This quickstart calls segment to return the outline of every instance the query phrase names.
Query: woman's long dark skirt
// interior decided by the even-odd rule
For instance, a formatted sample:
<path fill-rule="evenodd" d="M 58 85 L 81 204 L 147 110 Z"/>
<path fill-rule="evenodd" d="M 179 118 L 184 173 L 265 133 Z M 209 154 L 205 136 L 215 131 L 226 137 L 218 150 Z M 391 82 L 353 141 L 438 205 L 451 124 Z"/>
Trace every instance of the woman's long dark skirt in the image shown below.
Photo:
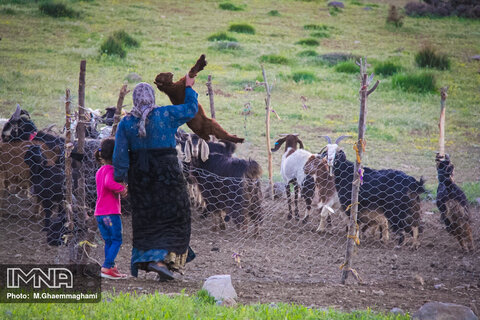
<path fill-rule="evenodd" d="M 191 228 L 191 216 L 190 205 L 184 177 L 179 165 L 175 149 L 148 149 L 130 153 L 130 165 L 128 183 L 128 188 L 132 209 L 133 245 L 133 250 L 137 253 L 142 251 L 142 256 L 146 256 L 157 261 L 162 261 L 162 255 L 172 252 L 179 255 L 185 254 L 189 247 Z M 132 254 L 132 274 L 136 276 L 136 264 L 142 262 L 149 262 L 138 258 L 134 261 L 134 254 Z M 160 255 L 155 258 L 157 251 Z"/>

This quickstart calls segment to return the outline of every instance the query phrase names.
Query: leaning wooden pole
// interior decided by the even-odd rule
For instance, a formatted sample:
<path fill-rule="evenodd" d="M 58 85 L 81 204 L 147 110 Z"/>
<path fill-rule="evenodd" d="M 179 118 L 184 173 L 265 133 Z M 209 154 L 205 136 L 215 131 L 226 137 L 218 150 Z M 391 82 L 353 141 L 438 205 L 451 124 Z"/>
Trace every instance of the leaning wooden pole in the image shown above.
<path fill-rule="evenodd" d="M 117 102 L 116 109 L 114 117 L 114 123 L 113 121 L 111 136 L 113 137 L 115 136 L 118 125 L 119 121 L 120 122 L 123 105 L 124 99 L 126 95 L 130 92 L 127 88 L 127 84 L 124 84 L 121 89 L 119 95 Z"/>
<path fill-rule="evenodd" d="M 262 72 L 264 81 L 264 85 L 266 90 L 266 96 L 265 100 L 266 108 L 266 142 L 267 146 L 268 164 L 269 186 L 270 186 L 269 190 L 270 192 L 269 196 L 273 199 L 274 192 L 273 187 L 273 175 L 272 154 L 271 150 L 270 131 L 270 116 L 271 110 L 270 103 L 271 95 L 270 88 L 268 84 L 266 73 L 263 64 L 262 67 Z"/>
<path fill-rule="evenodd" d="M 439 155 L 438 155 L 440 160 L 443 160 L 445 156 L 445 113 L 446 105 L 447 93 L 448 87 L 445 87 L 441 88 L 441 107 L 440 111 L 439 130 Z"/>
<path fill-rule="evenodd" d="M 211 118 L 215 119 L 215 115 L 214 98 L 214 94 L 212 86 L 212 79 L 211 75 L 208 75 L 208 79 L 206 83 L 208 95 L 209 96 L 210 108 L 211 114 Z"/>
<path fill-rule="evenodd" d="M 341 284 L 345 284 L 348 274 L 351 273 L 357 281 L 362 281 L 361 280 L 358 274 L 352 267 L 352 259 L 355 245 L 359 244 L 357 219 L 358 209 L 358 201 L 360 186 L 363 179 L 363 167 L 362 163 L 363 153 L 365 150 L 365 136 L 366 126 L 367 104 L 367 98 L 377 87 L 379 83 L 378 79 L 372 88 L 368 91 L 368 87 L 373 77 L 373 73 L 367 80 L 367 64 L 366 59 L 360 60 L 361 85 L 359 93 L 360 95 L 360 111 L 358 129 L 358 139 L 354 147 L 356 154 L 356 160 L 354 166 L 354 175 L 352 185 L 352 195 L 350 209 L 350 216 L 347 240 L 347 246 L 344 265 L 343 263 L 342 268 Z"/>
<path fill-rule="evenodd" d="M 72 207 L 73 197 L 72 193 L 73 191 L 72 168 L 72 158 L 70 157 L 73 147 L 71 127 L 71 121 L 72 117 L 71 108 L 71 100 L 70 89 L 66 89 L 65 107 L 66 121 L 65 128 L 66 126 L 65 151 L 65 174 L 66 192 L 65 201 L 66 205 L 64 206 L 66 211 L 67 221 L 66 227 L 70 234 L 74 231 L 73 212 Z M 75 261 L 75 253 L 74 246 L 70 246 L 69 239 L 67 236 L 66 241 L 69 246 L 69 259 L 71 262 Z"/>

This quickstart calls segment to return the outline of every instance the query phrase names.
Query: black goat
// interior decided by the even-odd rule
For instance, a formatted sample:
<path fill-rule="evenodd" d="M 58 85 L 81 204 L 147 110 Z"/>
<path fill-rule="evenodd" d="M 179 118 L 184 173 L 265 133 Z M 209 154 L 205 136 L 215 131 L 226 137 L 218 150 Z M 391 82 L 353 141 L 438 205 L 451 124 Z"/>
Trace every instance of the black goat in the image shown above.
<path fill-rule="evenodd" d="M 65 177 L 63 168 L 60 164 L 49 165 L 47 160 L 42 151 L 40 145 L 31 145 L 25 153 L 25 162 L 30 169 L 30 179 L 32 186 L 33 194 L 41 205 L 45 213 L 45 217 L 44 230 L 47 231 L 47 243 L 50 245 L 59 245 L 63 242 L 61 238 L 65 230 L 64 224 L 66 220 L 65 211 L 63 207 L 64 194 L 63 189 L 65 182 Z M 58 217 L 51 219 L 56 207 L 57 207 Z"/>
<path fill-rule="evenodd" d="M 474 250 L 474 245 L 471 225 L 471 218 L 468 206 L 468 201 L 464 192 L 455 184 L 453 179 L 454 167 L 448 155 L 443 159 L 437 155 L 436 160 L 436 164 L 439 184 L 437 190 L 436 204 L 441 214 L 441 221 L 445 224 L 447 232 L 456 238 L 463 250 L 467 252 Z"/>
<path fill-rule="evenodd" d="M 418 236 L 420 231 L 420 219 L 421 212 L 419 195 L 425 192 L 423 178 L 419 181 L 401 171 L 389 169 L 381 170 L 375 170 L 364 166 L 363 178 L 363 182 L 360 187 L 358 205 L 358 210 L 361 211 L 367 210 L 372 211 L 383 212 L 389 223 L 391 230 L 399 236 L 399 244 L 403 244 L 404 240 L 404 232 L 411 234 L 413 238 L 413 248 L 417 249 L 419 245 Z M 345 153 L 340 149 L 336 154 L 333 166 L 333 170 L 335 177 L 335 184 L 341 206 L 344 211 L 349 214 L 347 210 L 351 204 L 353 176 L 354 176 L 354 164 L 346 159 Z"/>
<path fill-rule="evenodd" d="M 228 154 L 233 150 L 226 148 L 222 149 L 221 145 L 214 146 L 227 153 L 208 153 L 208 159 L 203 159 L 192 151 L 193 147 L 191 140 L 186 142 L 185 149 L 185 154 L 191 154 L 191 173 L 199 187 L 202 196 L 206 205 L 204 216 L 214 212 L 220 219 L 219 228 L 226 229 L 225 223 L 232 219 L 235 225 L 246 231 L 249 221 L 253 222 L 256 236 L 263 218 L 261 206 L 262 194 L 260 180 L 262 171 L 260 165 L 253 159 L 246 160 L 232 157 Z M 222 214 L 227 214 L 224 218 Z"/>

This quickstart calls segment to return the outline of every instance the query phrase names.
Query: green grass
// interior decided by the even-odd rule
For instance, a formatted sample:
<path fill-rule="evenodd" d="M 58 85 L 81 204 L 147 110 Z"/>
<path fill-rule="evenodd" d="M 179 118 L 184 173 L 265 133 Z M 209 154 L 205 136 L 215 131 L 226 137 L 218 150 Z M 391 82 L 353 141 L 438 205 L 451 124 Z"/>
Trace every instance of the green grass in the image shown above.
<path fill-rule="evenodd" d="M 433 47 L 429 46 L 426 46 L 416 53 L 415 57 L 415 61 L 418 66 L 424 68 L 433 68 L 441 70 L 446 70 L 450 69 L 450 60 L 446 54 L 437 53 Z"/>
<path fill-rule="evenodd" d="M 296 44 L 308 46 L 318 46 L 320 43 L 315 39 L 311 38 L 307 38 L 305 39 L 301 39 L 294 44 Z"/>
<path fill-rule="evenodd" d="M 353 61 L 345 61 L 337 64 L 334 69 L 335 69 L 336 72 L 347 73 L 359 73 L 360 71 L 360 69 L 358 65 Z"/>
<path fill-rule="evenodd" d="M 243 23 L 238 23 L 236 24 L 232 24 L 230 25 L 228 30 L 232 32 L 234 32 L 246 34 L 255 34 L 255 28 L 249 24 Z"/>
<path fill-rule="evenodd" d="M 79 303 L 61 304 L 42 303 L 34 304 L 0 304 L 0 314 L 3 319 L 54 319 L 75 320 L 81 317 L 85 319 L 110 319 L 114 320 L 127 319 L 226 319 L 233 320 L 254 319 L 259 320 L 276 319 L 299 320 L 303 319 L 336 320 L 376 320 L 398 320 L 409 319 L 409 316 L 396 316 L 392 314 L 377 313 L 370 310 L 348 313 L 335 311 L 330 309 L 324 310 L 309 308 L 300 305 L 280 303 L 245 305 L 239 305 L 232 307 L 218 306 L 206 293 L 202 291 L 191 297 L 184 294 L 172 297 L 158 293 L 146 295 L 133 293 L 121 293 L 117 295 L 105 294 L 100 303 L 83 304 Z"/>
<path fill-rule="evenodd" d="M 271 10 L 267 13 L 269 16 L 273 16 L 276 17 L 281 15 L 279 11 L 277 10 Z"/>
<path fill-rule="evenodd" d="M 270 54 L 268 55 L 264 55 L 260 56 L 259 61 L 261 62 L 275 64 L 280 64 L 285 65 L 289 63 L 289 59 L 281 55 Z"/>
<path fill-rule="evenodd" d="M 117 56 L 121 58 L 123 58 L 126 56 L 127 52 L 124 48 L 121 42 L 113 36 L 109 36 L 102 44 L 100 48 L 100 53 L 112 56 Z"/>
<path fill-rule="evenodd" d="M 73 9 L 69 7 L 69 6 L 66 2 L 56 1 L 46 1 L 40 3 L 39 8 L 40 12 L 51 17 L 58 18 L 63 17 L 74 18 L 79 17 L 80 13 Z"/>
<path fill-rule="evenodd" d="M 225 32 L 218 32 L 211 35 L 206 39 L 209 41 L 230 41 L 237 42 L 237 39 L 231 36 L 230 36 Z"/>
<path fill-rule="evenodd" d="M 67 1 L 68 6 L 82 14 L 80 19 L 52 18 L 38 12 L 39 1 L 0 0 L 0 118 L 10 117 L 17 103 L 28 110 L 40 129 L 54 122 L 60 129 L 65 122 L 63 98 L 66 88 L 71 88 L 73 96 L 78 86 L 78 67 L 80 60 L 87 59 L 86 105 L 94 109 L 116 104 L 119 90 L 126 76 L 134 71 L 150 84 L 159 72 L 173 72 L 176 79 L 189 70 L 201 53 L 207 54 L 208 65 L 198 76 L 195 88 L 201 93 L 208 74 L 213 76 L 215 89 L 221 90 L 226 95 L 215 95 L 216 119 L 228 132 L 241 136 L 245 134 L 242 111 L 246 102 L 251 101 L 253 113 L 248 119 L 248 142 L 238 146 L 238 157 L 251 157 L 259 162 L 267 175 L 267 157 L 264 144 L 264 91 L 261 87 L 249 92 L 244 91 L 245 84 L 253 85 L 261 73 L 259 57 L 276 53 L 289 60 L 288 64 L 265 63 L 267 77 L 274 83 L 271 99 L 282 121 L 272 118 L 271 133 L 300 132 L 308 150 L 320 150 L 324 143 L 316 136 L 326 132 L 357 135 L 359 74 L 340 73 L 329 67 L 344 61 L 352 61 L 365 56 L 372 65 L 367 72 L 373 73 L 378 61 L 391 61 L 403 67 L 401 74 L 415 74 L 419 71 L 414 58 L 421 44 L 429 43 L 450 58 L 450 69 L 432 71 L 439 86 L 449 85 L 446 130 L 449 152 L 464 155 L 456 164 L 456 182 L 471 182 L 480 176 L 476 137 L 480 136 L 478 62 L 468 60 L 470 56 L 478 53 L 480 40 L 480 21 L 455 18 L 437 19 L 405 17 L 403 28 L 388 28 L 385 23 L 390 3 L 397 4 L 394 0 L 379 1 L 358 6 L 346 1 L 346 8 L 336 16 L 329 16 L 325 1 L 266 0 L 261 2 L 251 0 L 227 1 L 247 9 L 240 11 L 223 11 L 218 6 L 228 0 L 214 1 L 200 0 L 192 2 L 186 7 L 175 1 L 166 2 L 160 7 L 157 2 L 133 2 L 125 0 L 87 1 Z M 369 167 L 408 168 L 407 173 L 416 177 L 423 175 L 430 181 L 435 181 L 436 175 L 431 157 L 438 145 L 438 118 L 439 94 L 437 90 L 420 94 L 393 88 L 392 80 L 397 74 L 385 79 L 376 74 L 374 81 L 380 79 L 380 87 L 369 97 L 367 134 Z M 142 45 L 136 48 L 128 48 L 126 57 L 99 55 L 101 44 L 118 30 L 124 30 Z M 227 31 L 229 24 L 242 21 L 255 27 L 255 35 Z M 222 30 L 239 41 L 209 42 L 206 38 Z M 311 72 L 317 80 L 311 82 L 295 81 L 292 75 L 299 70 Z M 298 40 L 309 37 L 322 44 L 314 46 L 294 45 Z M 308 97 L 309 111 L 292 109 L 301 107 L 299 96 Z M 156 91 L 156 101 L 160 106 L 170 103 L 164 94 Z M 330 33 L 331 38 L 315 38 L 309 34 L 324 31 Z M 273 155 L 274 174 L 278 173 L 281 157 Z M 318 26 L 328 26 L 328 30 L 310 30 L 303 27 L 310 24 Z M 131 110 L 132 102 L 130 95 L 125 98 L 126 111 Z M 208 105 L 208 98 L 200 93 L 199 102 Z M 345 148 L 349 159 L 353 159 L 353 149 Z M 343 115 L 340 121 L 328 117 L 334 114 Z M 266 14 L 273 10 L 280 12 L 280 17 Z M 286 115 L 306 114 L 303 119 Z M 363 10 L 364 5 L 372 7 L 371 11 Z M 376 128 L 370 137 L 368 128 Z"/>
<path fill-rule="evenodd" d="M 392 77 L 392 84 L 394 88 L 404 91 L 412 93 L 430 93 L 436 90 L 436 82 L 435 77 L 432 73 L 422 72 L 423 73 L 407 74 L 398 74 Z"/>
<path fill-rule="evenodd" d="M 127 31 L 121 30 L 119 30 L 113 33 L 113 37 L 126 47 L 128 48 L 133 47 L 131 48 L 136 48 L 140 46 L 140 43 L 126 32 Z"/>
<path fill-rule="evenodd" d="M 313 72 L 307 71 L 297 71 L 292 73 L 292 78 L 295 82 L 309 83 L 315 82 L 317 79 L 317 78 Z"/>
<path fill-rule="evenodd" d="M 384 76 L 391 76 L 401 71 L 402 70 L 402 66 L 393 62 L 389 61 L 385 61 L 375 65 L 374 72 L 376 74 Z"/>
<path fill-rule="evenodd" d="M 308 24 L 303 26 L 303 28 L 306 30 L 324 30 L 324 31 L 329 29 L 330 28 L 326 25 L 322 24 L 321 25 L 317 24 Z"/>
<path fill-rule="evenodd" d="M 224 2 L 219 4 L 219 8 L 223 10 L 232 11 L 240 11 L 244 10 L 244 8 L 236 5 L 229 2 Z"/>

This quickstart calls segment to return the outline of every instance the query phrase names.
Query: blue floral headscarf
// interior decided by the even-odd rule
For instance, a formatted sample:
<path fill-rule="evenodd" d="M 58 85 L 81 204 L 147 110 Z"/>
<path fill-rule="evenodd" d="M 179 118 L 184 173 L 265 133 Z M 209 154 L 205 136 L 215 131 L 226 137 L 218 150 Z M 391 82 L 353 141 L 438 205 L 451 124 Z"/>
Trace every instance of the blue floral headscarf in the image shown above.
<path fill-rule="evenodd" d="M 155 104 L 155 98 L 154 91 L 151 85 L 145 82 L 137 84 L 133 92 L 133 102 L 134 106 L 131 113 L 134 117 L 140 118 L 139 128 L 138 135 L 141 137 L 146 137 L 145 122 L 148 115 L 153 109 L 157 107 Z"/>

